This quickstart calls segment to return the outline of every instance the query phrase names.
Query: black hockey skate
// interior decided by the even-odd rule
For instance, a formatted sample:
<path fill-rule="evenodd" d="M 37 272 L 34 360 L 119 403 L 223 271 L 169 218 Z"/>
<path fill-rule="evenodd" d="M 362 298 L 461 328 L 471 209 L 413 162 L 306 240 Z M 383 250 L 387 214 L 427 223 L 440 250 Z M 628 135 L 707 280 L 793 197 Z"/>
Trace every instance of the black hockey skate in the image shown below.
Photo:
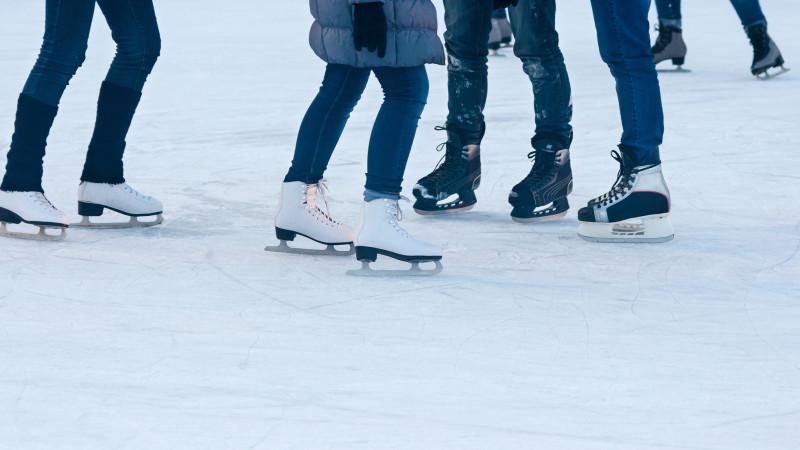
<path fill-rule="evenodd" d="M 673 26 L 669 26 L 661 24 L 657 29 L 659 33 L 652 50 L 654 57 L 654 62 L 656 65 L 666 60 L 671 60 L 676 67 L 675 71 L 684 71 L 683 66 L 687 52 L 687 47 L 683 39 L 681 29 Z"/>
<path fill-rule="evenodd" d="M 675 236 L 669 217 L 671 206 L 670 194 L 663 176 L 660 161 L 656 160 L 648 163 L 637 163 L 625 152 L 612 151 L 612 155 L 620 164 L 617 180 L 608 192 L 588 202 L 587 206 L 579 210 L 578 216 L 580 223 L 578 234 L 587 241 L 600 242 L 656 243 L 671 241 Z"/>
<path fill-rule="evenodd" d="M 465 144 L 461 135 L 451 126 L 436 127 L 436 130 L 447 130 L 448 141 L 438 146 L 437 151 L 445 150 L 443 161 L 432 173 L 419 180 L 413 189 L 413 194 L 416 199 L 414 209 L 419 215 L 434 215 L 469 211 L 478 202 L 474 191 L 479 187 L 481 177 L 480 146 L 476 144 Z"/>
<path fill-rule="evenodd" d="M 572 191 L 573 181 L 568 148 L 556 151 L 536 150 L 527 155 L 535 161 L 529 174 L 513 188 L 509 196 L 509 202 L 513 207 L 511 214 L 513 221 L 525 223 L 554 220 L 564 217 L 569 209 L 568 196 Z"/>
<path fill-rule="evenodd" d="M 775 43 L 770 37 L 767 32 L 767 26 L 764 24 L 759 24 L 748 27 L 746 31 L 754 51 L 754 58 L 751 67 L 751 73 L 759 79 L 768 79 L 789 71 L 789 69 L 784 67 L 784 60 L 780 51 Z M 769 71 L 774 68 L 780 69 L 770 74 Z"/>

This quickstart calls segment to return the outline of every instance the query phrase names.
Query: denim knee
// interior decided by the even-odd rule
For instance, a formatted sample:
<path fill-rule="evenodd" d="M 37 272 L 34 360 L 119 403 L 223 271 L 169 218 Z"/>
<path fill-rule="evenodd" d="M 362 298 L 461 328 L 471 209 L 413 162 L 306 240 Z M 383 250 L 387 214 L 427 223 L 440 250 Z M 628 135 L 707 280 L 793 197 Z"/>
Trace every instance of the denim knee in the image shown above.
<path fill-rule="evenodd" d="M 427 74 L 423 67 L 417 70 L 411 69 L 403 69 L 403 77 L 394 83 L 388 83 L 384 77 L 380 77 L 384 94 L 386 100 L 398 100 L 426 105 L 429 94 L 430 86 Z"/>

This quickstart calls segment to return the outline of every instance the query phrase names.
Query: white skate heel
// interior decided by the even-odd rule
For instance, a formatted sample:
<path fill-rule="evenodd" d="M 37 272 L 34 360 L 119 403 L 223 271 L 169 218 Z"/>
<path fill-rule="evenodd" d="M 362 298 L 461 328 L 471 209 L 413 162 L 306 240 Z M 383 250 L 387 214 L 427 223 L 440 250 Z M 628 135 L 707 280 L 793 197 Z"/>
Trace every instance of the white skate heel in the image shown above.
<path fill-rule="evenodd" d="M 82 182 L 79 187 L 78 194 L 78 211 L 82 218 L 81 222 L 71 225 L 78 228 L 109 229 L 143 228 L 156 226 L 163 223 L 163 205 L 158 200 L 140 193 L 131 187 L 127 183 L 113 184 Z M 107 209 L 130 218 L 124 222 L 94 222 L 89 218 L 102 216 Z M 140 217 L 154 217 L 151 221 L 140 221 Z"/>
<path fill-rule="evenodd" d="M 69 225 L 67 216 L 53 206 L 42 192 L 14 192 L 0 191 L 0 235 L 11 238 L 44 241 L 62 241 L 66 236 L 66 229 Z M 17 230 L 8 229 L 8 224 L 15 225 L 21 225 L 25 224 L 38 227 L 38 233 L 27 232 L 23 229 Z"/>
<path fill-rule="evenodd" d="M 353 239 L 354 234 L 351 228 L 333 219 L 330 215 L 325 194 L 326 188 L 323 182 L 315 184 L 307 184 L 303 182 L 283 182 L 278 212 L 275 219 L 275 228 L 276 236 L 280 242 L 277 246 L 265 246 L 265 251 L 271 252 L 297 254 L 317 256 L 348 256 L 354 253 Z M 311 249 L 291 247 L 287 243 L 294 241 L 298 234 L 314 242 L 325 245 L 325 249 Z M 325 211 L 318 207 L 318 202 L 319 197 L 325 206 Z M 347 246 L 347 250 L 338 250 L 336 246 Z"/>
<path fill-rule="evenodd" d="M 385 199 L 379 199 L 364 203 L 362 222 L 355 244 L 357 258 L 362 264 L 361 269 L 348 271 L 347 274 L 353 276 L 429 276 L 441 273 L 443 269 L 441 262 L 442 252 L 439 247 L 416 239 L 409 235 L 398 223 L 402 218 L 402 213 L 397 200 Z M 377 260 L 378 254 L 400 261 L 410 263 L 412 267 L 408 270 L 373 270 L 370 265 Z M 434 267 L 428 270 L 420 266 L 425 263 L 433 263 Z"/>

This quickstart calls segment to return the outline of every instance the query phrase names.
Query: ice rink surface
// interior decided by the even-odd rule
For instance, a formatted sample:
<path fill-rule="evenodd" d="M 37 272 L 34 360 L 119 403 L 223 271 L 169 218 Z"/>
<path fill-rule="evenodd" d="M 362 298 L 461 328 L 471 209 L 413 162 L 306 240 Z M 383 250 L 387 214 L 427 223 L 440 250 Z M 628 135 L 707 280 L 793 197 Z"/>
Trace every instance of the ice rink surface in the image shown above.
<path fill-rule="evenodd" d="M 303 449 L 800 450 L 800 96 L 800 4 L 793 0 L 764 1 L 773 36 L 796 71 L 766 83 L 749 75 L 750 46 L 727 0 L 684 2 L 689 74 L 661 73 L 667 120 L 663 158 L 674 201 L 675 242 L 650 246 L 589 244 L 576 237 L 576 207 L 611 187 L 618 167 L 607 155 L 618 141 L 619 123 L 611 76 L 599 59 L 588 0 L 559 0 L 561 37 L 574 88 L 575 121 L 573 210 L 565 221 L 527 227 L 509 221 L 508 190 L 527 173 L 532 120 L 530 85 L 510 51 L 491 59 L 483 181 L 476 210 L 468 215 L 433 220 L 407 213 L 405 225 L 412 233 L 446 246 L 444 274 L 426 279 L 357 279 L 343 275 L 356 261 L 270 254 L 261 249 L 274 241 L 271 221 L 300 120 L 321 81 L 323 66 L 307 47 L 308 2 L 169 0 L 156 2 L 165 46 L 130 135 L 126 163 L 129 182 L 166 203 L 166 223 L 158 229 L 123 231 L 71 231 L 63 244 L 0 240 L 0 449 Z M 97 92 L 114 49 L 106 25 L 98 13 L 87 61 L 63 99 L 46 158 L 45 187 L 52 202 L 75 216 L 77 182 L 93 124 Z M 0 149 L 8 149 L 18 94 L 40 44 L 44 1 L 3 0 L 0 34 Z M 328 172 L 333 213 L 350 222 L 357 222 L 370 126 L 381 96 L 374 81 L 354 115 Z M 407 171 L 406 190 L 440 158 L 434 149 L 445 137 L 432 129 L 446 116 L 446 70 L 431 66 L 432 93 Z"/>

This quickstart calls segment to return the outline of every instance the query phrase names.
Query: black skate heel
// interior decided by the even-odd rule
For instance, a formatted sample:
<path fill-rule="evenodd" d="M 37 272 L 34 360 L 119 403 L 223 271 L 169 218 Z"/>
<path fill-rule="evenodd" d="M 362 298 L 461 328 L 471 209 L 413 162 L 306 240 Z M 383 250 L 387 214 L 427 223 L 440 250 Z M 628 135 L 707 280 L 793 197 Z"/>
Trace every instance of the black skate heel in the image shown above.
<path fill-rule="evenodd" d="M 297 233 L 289 230 L 283 229 L 275 226 L 276 237 L 281 241 L 294 241 L 297 235 Z"/>
<path fill-rule="evenodd" d="M 3 223 L 15 224 L 19 224 L 23 221 L 18 215 L 4 208 L 0 208 L 0 222 Z"/>
<path fill-rule="evenodd" d="M 378 252 L 376 249 L 369 247 L 356 246 L 355 249 L 356 253 L 356 257 L 358 261 L 367 262 L 375 262 L 377 259 Z"/>
<path fill-rule="evenodd" d="M 679 67 L 684 65 L 685 61 L 685 57 L 675 57 L 677 58 L 672 58 L 672 64 Z"/>
<path fill-rule="evenodd" d="M 98 217 L 103 215 L 104 207 L 96 204 L 78 201 L 78 209 L 79 215 L 86 217 Z"/>

